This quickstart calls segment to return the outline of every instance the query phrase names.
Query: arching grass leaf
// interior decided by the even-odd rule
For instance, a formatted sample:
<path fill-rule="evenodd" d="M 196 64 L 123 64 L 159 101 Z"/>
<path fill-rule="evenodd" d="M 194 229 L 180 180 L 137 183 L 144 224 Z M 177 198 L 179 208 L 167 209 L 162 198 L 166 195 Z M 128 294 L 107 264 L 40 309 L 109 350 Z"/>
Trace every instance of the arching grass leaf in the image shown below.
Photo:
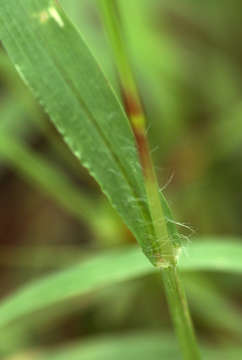
<path fill-rule="evenodd" d="M 0 38 L 15 66 L 21 76 L 43 106 L 73 152 L 96 180 L 113 205 L 131 230 L 150 259 L 154 263 L 154 255 L 151 250 L 150 243 L 154 235 L 153 227 L 147 203 L 143 177 L 137 153 L 134 137 L 128 120 L 118 100 L 91 53 L 78 32 L 56 1 L 52 0 L 0 0 Z"/>
<path fill-rule="evenodd" d="M 61 301 L 67 300 L 75 296 L 84 295 L 108 285 L 121 281 L 127 280 L 153 272 L 153 268 L 137 247 L 126 248 L 108 251 L 67 269 L 53 274 L 45 278 L 27 286 L 19 290 L 0 304 L 0 328 L 21 316 L 26 315 L 54 304 Z M 198 241 L 193 243 L 190 247 L 190 251 L 182 257 L 180 264 L 181 270 L 200 270 L 227 271 L 242 274 L 242 246 L 239 242 L 225 241 L 218 242 L 210 240 L 211 241 Z M 191 253 L 193 261 L 191 262 L 189 253 Z"/>
<path fill-rule="evenodd" d="M 169 334 L 163 333 L 148 332 L 144 333 L 133 333 L 125 335 L 100 337 L 100 338 L 94 338 L 88 341 L 74 344 L 54 350 L 44 354 L 38 354 L 35 359 L 42 360 L 80 360 L 78 359 L 87 360 L 121 360 L 125 358 L 127 360 L 145 360 L 149 358 L 153 360 L 167 359 L 172 360 L 180 360 L 179 350 L 176 345 L 174 338 Z M 213 360 L 228 360 L 226 359 L 236 360 L 241 358 L 242 350 L 241 348 L 235 347 L 222 346 L 216 349 L 204 345 L 202 351 L 204 359 Z"/>

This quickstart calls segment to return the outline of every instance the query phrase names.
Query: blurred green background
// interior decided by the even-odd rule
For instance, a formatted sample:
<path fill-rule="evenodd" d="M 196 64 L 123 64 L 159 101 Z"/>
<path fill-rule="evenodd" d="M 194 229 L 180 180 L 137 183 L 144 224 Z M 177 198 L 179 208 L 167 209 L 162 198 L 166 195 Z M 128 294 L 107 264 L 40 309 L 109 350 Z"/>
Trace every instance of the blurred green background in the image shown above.
<path fill-rule="evenodd" d="M 175 219 L 188 227 L 181 230 L 189 242 L 195 237 L 208 236 L 241 238 L 242 232 L 241 210 L 242 196 L 241 186 L 242 180 L 242 30 L 241 24 L 242 2 L 238 0 L 183 1 L 167 0 L 119 0 L 124 29 L 125 39 L 149 122 L 148 133 L 161 188 L 163 188 L 174 212 Z M 4 297 L 26 282 L 63 267 L 104 249 L 136 242 L 108 203 L 93 180 L 72 155 L 42 110 L 18 76 L 3 50 L 0 51 L 0 257 L 1 279 L 0 296 Z M 14 325 L 5 335 L 4 346 L 12 351 L 17 350 L 19 354 L 27 348 L 50 347 L 98 335 L 128 333 L 134 331 L 169 331 L 171 327 L 167 307 L 158 275 L 151 275 L 144 278 L 116 285 L 98 292 L 89 297 L 76 298 L 72 301 L 41 312 Z M 235 275 L 208 273 L 185 274 L 184 277 L 195 325 L 201 337 L 210 344 L 239 345 L 242 334 L 242 300 L 241 277 Z M 85 0 L 61 0 L 62 4 L 80 30 L 113 86 L 118 91 L 117 80 L 110 50 L 103 32 L 95 1 Z"/>

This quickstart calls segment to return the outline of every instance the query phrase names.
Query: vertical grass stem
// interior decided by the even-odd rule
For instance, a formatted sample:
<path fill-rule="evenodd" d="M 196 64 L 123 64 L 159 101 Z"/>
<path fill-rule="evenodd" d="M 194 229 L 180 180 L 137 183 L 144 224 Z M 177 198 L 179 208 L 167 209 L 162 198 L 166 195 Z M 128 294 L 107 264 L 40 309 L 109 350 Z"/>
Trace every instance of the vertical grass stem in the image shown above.
<path fill-rule="evenodd" d="M 125 109 L 128 116 L 135 136 L 141 163 L 143 169 L 144 179 L 150 211 L 157 239 L 164 239 L 160 248 L 154 249 L 157 261 L 154 265 L 161 269 L 166 294 L 170 310 L 180 344 L 184 360 L 197 360 L 201 359 L 185 295 L 176 265 L 177 260 L 176 249 L 173 245 L 172 236 L 169 232 L 161 204 L 159 193 L 159 188 L 157 179 L 149 149 L 149 146 L 146 134 L 146 124 L 145 117 L 132 70 L 128 60 L 127 51 L 123 37 L 122 24 L 119 12 L 117 0 L 98 0 L 100 7 L 104 25 L 112 48 L 120 83 L 122 97 Z"/>

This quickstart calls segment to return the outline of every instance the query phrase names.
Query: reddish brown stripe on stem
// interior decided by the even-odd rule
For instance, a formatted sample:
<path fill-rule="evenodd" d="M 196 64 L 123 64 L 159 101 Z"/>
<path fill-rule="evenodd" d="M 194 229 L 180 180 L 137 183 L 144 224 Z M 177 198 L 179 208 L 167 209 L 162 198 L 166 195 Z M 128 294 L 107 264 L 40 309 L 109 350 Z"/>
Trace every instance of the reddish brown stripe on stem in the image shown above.
<path fill-rule="evenodd" d="M 152 165 L 150 162 L 149 149 L 145 132 L 144 122 L 143 115 L 143 111 L 141 106 L 137 97 L 126 90 L 122 89 L 122 96 L 125 109 L 126 113 L 130 120 L 134 135 L 135 135 L 136 143 L 143 171 L 145 177 L 151 180 L 153 179 L 152 172 Z"/>
<path fill-rule="evenodd" d="M 146 137 L 144 133 L 142 132 L 137 128 L 133 127 L 133 130 L 135 137 L 138 151 L 144 175 L 147 178 L 151 178 L 150 165 L 149 151 Z"/>
<path fill-rule="evenodd" d="M 131 94 L 127 92 L 124 90 L 122 90 L 122 96 L 125 109 L 126 112 L 128 116 L 138 116 L 143 113 L 140 105 L 136 98 Z"/>

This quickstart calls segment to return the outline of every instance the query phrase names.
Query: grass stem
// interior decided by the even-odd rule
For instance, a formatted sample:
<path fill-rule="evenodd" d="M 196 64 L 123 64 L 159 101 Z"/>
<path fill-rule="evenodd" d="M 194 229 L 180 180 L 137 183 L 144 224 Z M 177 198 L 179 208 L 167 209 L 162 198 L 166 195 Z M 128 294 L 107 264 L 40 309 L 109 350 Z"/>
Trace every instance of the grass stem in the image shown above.
<path fill-rule="evenodd" d="M 99 0 L 103 20 L 112 48 L 120 84 L 124 107 L 131 124 L 136 141 L 138 151 L 143 171 L 146 190 L 151 215 L 157 239 L 161 240 L 151 243 L 152 251 L 152 259 L 150 259 L 155 266 L 160 267 L 165 267 L 171 265 L 175 265 L 176 261 L 176 251 L 171 242 L 167 240 L 169 237 L 165 218 L 160 199 L 159 188 L 155 170 L 150 153 L 149 146 L 146 134 L 146 121 L 145 116 L 138 92 L 133 73 L 128 60 L 127 52 L 121 29 L 122 26 L 116 1 L 103 0 Z M 161 248 L 163 254 L 161 257 Z"/>
<path fill-rule="evenodd" d="M 176 253 L 177 249 L 173 246 L 172 236 L 167 225 L 160 199 L 158 182 L 152 159 L 150 153 L 149 146 L 146 134 L 146 124 L 144 112 L 142 107 L 133 73 L 128 59 L 126 45 L 123 35 L 122 28 L 122 24 L 119 12 L 117 0 L 98 0 L 100 6 L 104 24 L 106 30 L 111 44 L 119 78 L 123 102 L 135 136 L 141 164 L 143 169 L 144 179 L 150 211 L 156 236 L 162 242 L 157 246 L 153 244 L 154 257 L 156 260 L 154 264 L 157 267 L 162 269 L 162 275 L 166 294 L 171 313 L 183 354 L 184 360 L 199 360 L 200 356 L 185 295 L 176 266 L 177 258 Z"/>
<path fill-rule="evenodd" d="M 162 276 L 166 294 L 167 299 L 179 342 L 182 353 L 185 360 L 200 360 L 201 358 L 192 322 L 186 297 L 177 267 L 170 267 L 162 270 Z"/>

